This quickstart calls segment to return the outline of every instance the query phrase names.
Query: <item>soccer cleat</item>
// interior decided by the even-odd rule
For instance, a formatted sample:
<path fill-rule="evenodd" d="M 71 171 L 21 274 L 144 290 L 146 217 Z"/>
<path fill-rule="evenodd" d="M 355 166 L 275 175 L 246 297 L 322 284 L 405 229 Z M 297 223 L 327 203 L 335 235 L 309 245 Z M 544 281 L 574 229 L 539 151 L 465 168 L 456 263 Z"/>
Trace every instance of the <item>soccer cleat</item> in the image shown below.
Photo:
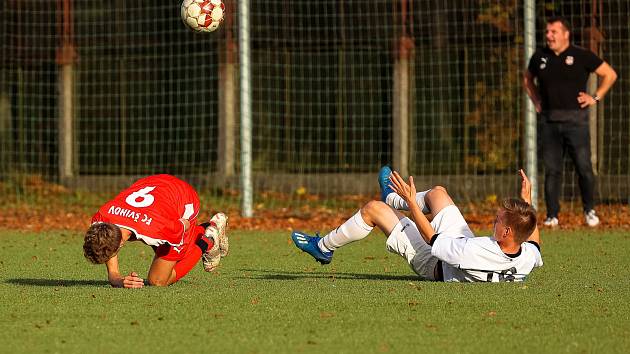
<path fill-rule="evenodd" d="M 379 184 L 381 193 L 381 200 L 386 203 L 386 199 L 389 194 L 394 192 L 390 185 L 391 181 L 390 182 L 389 178 L 392 173 L 390 166 L 385 165 L 380 169 L 378 179 Z"/>
<path fill-rule="evenodd" d="M 543 225 L 549 227 L 556 227 L 559 225 L 559 221 L 557 217 L 548 217 L 543 221 Z"/>
<path fill-rule="evenodd" d="M 328 252 L 324 252 L 319 248 L 318 243 L 321 237 L 315 236 L 310 236 L 304 233 L 293 231 L 291 237 L 297 248 L 311 255 L 317 261 L 323 264 L 328 264 L 331 262 L 333 255 L 332 251 Z"/>
<path fill-rule="evenodd" d="M 213 247 L 202 254 L 202 263 L 203 267 L 206 272 L 213 272 L 218 266 L 220 262 L 221 258 L 219 249 L 218 242 L 213 243 Z"/>
<path fill-rule="evenodd" d="M 592 209 L 587 212 L 585 212 L 585 220 L 588 226 L 593 227 L 599 225 L 600 221 L 595 211 L 595 210 L 592 210 Z"/>
<path fill-rule="evenodd" d="M 214 224 L 218 230 L 218 238 L 217 236 L 221 257 L 226 257 L 229 252 L 229 241 L 227 235 L 228 221 L 228 217 L 223 213 L 217 213 L 211 218 L 210 223 L 211 228 Z"/>
<path fill-rule="evenodd" d="M 228 256 L 229 248 L 229 241 L 226 233 L 227 223 L 227 216 L 221 212 L 212 217 L 204 233 L 207 238 L 212 239 L 214 243 L 212 248 L 208 249 L 202 256 L 202 261 L 203 267 L 206 272 L 213 272 L 218 266 L 222 257 Z"/>

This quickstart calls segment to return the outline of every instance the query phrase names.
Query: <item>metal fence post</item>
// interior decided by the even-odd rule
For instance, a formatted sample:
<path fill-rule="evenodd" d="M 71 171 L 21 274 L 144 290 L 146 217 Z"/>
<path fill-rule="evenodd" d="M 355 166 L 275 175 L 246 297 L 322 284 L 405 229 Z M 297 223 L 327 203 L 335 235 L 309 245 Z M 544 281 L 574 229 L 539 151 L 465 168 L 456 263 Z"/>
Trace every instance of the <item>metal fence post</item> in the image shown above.
<path fill-rule="evenodd" d="M 251 77 L 250 34 L 249 9 L 250 0 L 241 0 L 239 3 L 239 50 L 240 72 L 240 103 L 241 125 L 240 129 L 241 145 L 241 183 L 242 195 L 241 212 L 242 216 L 247 217 L 253 216 L 252 160 L 252 102 Z"/>
<path fill-rule="evenodd" d="M 525 132 L 524 134 L 525 170 L 532 184 L 532 206 L 537 208 L 538 192 L 537 153 L 537 115 L 534 105 L 523 90 L 525 98 Z M 535 51 L 536 41 L 536 33 L 535 28 L 536 24 L 535 11 L 535 0 L 525 0 L 524 5 L 524 46 L 525 66 Z"/>

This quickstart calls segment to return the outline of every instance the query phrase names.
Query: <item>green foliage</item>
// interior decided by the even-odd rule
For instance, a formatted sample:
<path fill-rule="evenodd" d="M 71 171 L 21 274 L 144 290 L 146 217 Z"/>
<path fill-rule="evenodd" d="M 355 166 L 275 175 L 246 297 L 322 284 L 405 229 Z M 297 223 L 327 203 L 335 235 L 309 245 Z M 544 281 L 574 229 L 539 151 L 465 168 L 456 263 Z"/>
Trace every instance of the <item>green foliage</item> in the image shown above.
<path fill-rule="evenodd" d="M 520 47 L 513 46 L 501 48 L 495 48 L 487 53 L 489 62 L 501 73 L 491 77 L 486 77 L 476 82 L 473 96 L 474 109 L 464 119 L 470 138 L 470 142 L 474 147 L 470 154 L 466 154 L 465 161 L 467 170 L 489 173 L 504 172 L 510 170 L 516 161 L 519 161 L 521 126 L 521 118 L 518 110 L 520 99 L 520 88 L 518 79 L 520 71 L 518 55 L 521 51 Z"/>
<path fill-rule="evenodd" d="M 512 0 L 499 3 L 491 1 L 479 0 L 480 11 L 476 20 L 481 24 L 487 24 L 498 30 L 497 37 L 503 39 L 492 48 L 486 49 L 486 53 L 478 53 L 489 65 L 490 70 L 496 70 L 495 75 L 482 75 L 478 78 L 474 77 L 475 87 L 472 96 L 473 107 L 471 112 L 465 115 L 464 119 L 466 135 L 472 138 L 468 144 L 473 146 L 472 151 L 465 156 L 465 169 L 485 173 L 492 173 L 509 171 L 515 161 L 519 161 L 521 130 L 521 114 L 519 110 L 522 94 L 520 82 L 521 73 L 522 39 L 514 30 L 515 19 L 518 14 L 517 2 Z"/>
<path fill-rule="evenodd" d="M 217 274 L 206 274 L 198 266 L 179 283 L 168 288 L 146 288 L 138 290 L 113 289 L 107 285 L 104 266 L 92 266 L 82 258 L 80 237 L 69 233 L 23 234 L 1 231 L 2 251 L 0 255 L 0 317 L 5 325 L 0 333 L 4 353 L 62 352 L 66 353 L 163 352 L 241 352 L 254 353 L 335 352 L 339 353 L 380 352 L 488 352 L 500 349 L 519 353 L 598 352 L 622 352 L 630 343 L 627 335 L 630 330 L 627 255 L 630 239 L 625 233 L 545 232 L 543 248 L 545 264 L 523 284 L 449 284 L 418 281 L 400 258 L 385 252 L 382 235 L 376 232 L 364 241 L 336 251 L 334 263 L 323 268 L 290 245 L 288 233 L 232 233 L 231 255 L 223 261 Z M 139 243 L 122 248 L 121 267 L 124 272 L 135 270 L 144 276 L 152 255 L 151 249 Z"/>
<path fill-rule="evenodd" d="M 490 24 L 498 30 L 502 32 L 510 33 L 514 31 L 515 17 L 518 11 L 517 0 L 509 0 L 500 2 L 484 0 L 478 0 L 479 4 L 478 5 L 479 9 L 478 21 L 481 23 L 486 23 Z"/>

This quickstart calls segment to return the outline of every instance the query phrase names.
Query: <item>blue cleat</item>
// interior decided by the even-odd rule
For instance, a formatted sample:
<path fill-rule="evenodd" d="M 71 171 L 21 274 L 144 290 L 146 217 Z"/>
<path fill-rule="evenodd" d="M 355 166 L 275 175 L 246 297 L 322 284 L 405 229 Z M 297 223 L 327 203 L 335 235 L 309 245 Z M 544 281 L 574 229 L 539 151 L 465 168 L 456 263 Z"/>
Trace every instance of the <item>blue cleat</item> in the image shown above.
<path fill-rule="evenodd" d="M 311 255 L 317 261 L 323 264 L 328 264 L 332 261 L 333 252 L 324 252 L 319 248 L 318 243 L 320 237 L 316 236 L 310 236 L 302 232 L 294 231 L 291 236 L 292 239 L 297 248 Z"/>
<path fill-rule="evenodd" d="M 389 178 L 392 173 L 390 166 L 385 165 L 380 169 L 378 179 L 379 184 L 381 193 L 381 200 L 385 203 L 387 197 L 390 193 L 394 193 L 393 189 L 390 186 L 390 182 Z"/>

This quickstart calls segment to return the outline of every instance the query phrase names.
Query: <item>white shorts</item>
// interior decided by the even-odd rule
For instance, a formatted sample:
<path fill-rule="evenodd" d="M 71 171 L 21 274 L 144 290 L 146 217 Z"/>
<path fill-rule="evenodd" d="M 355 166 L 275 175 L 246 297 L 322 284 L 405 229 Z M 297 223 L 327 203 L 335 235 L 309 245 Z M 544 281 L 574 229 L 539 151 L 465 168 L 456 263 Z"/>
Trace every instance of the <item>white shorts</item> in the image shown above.
<path fill-rule="evenodd" d="M 422 237 L 417 227 L 413 221 L 407 217 L 400 220 L 393 229 L 386 241 L 386 248 L 389 252 L 397 254 L 405 258 L 413 271 L 426 280 L 435 280 L 435 269 L 438 259 L 431 254 L 431 246 L 426 243 Z M 474 237 L 462 214 L 455 205 L 449 205 L 441 210 L 432 220 L 431 224 L 436 234 L 456 234 L 463 235 L 467 237 Z"/>

